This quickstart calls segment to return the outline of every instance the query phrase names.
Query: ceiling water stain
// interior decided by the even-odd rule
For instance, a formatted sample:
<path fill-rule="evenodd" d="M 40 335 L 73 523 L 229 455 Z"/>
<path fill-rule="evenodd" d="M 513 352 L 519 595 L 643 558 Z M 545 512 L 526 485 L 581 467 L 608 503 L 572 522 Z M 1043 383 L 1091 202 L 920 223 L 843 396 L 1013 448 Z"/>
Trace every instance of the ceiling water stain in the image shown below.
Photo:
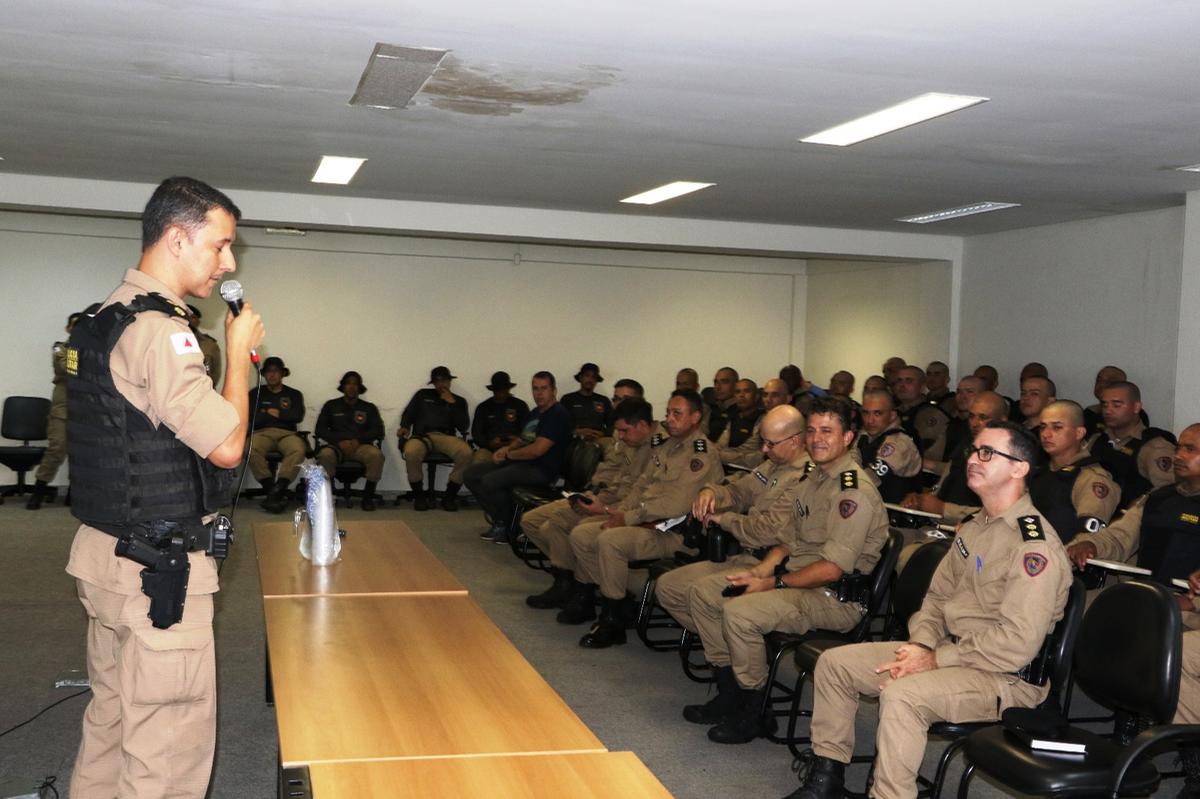
<path fill-rule="evenodd" d="M 532 106 L 557 106 L 581 102 L 594 89 L 615 84 L 619 80 L 616 68 L 594 65 L 582 65 L 571 75 L 540 73 L 514 70 L 507 72 L 467 64 L 448 54 L 417 97 L 426 98 L 432 106 L 444 110 L 467 114 L 505 116 L 519 113 Z"/>

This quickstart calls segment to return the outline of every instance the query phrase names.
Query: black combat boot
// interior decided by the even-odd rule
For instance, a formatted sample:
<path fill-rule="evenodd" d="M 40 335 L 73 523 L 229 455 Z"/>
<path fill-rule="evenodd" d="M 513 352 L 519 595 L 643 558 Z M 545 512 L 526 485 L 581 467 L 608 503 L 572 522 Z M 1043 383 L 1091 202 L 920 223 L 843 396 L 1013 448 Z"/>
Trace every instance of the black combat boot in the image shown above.
<path fill-rule="evenodd" d="M 264 509 L 272 513 L 282 513 L 286 508 L 288 501 L 288 481 L 281 479 L 277 479 L 261 504 Z"/>
<path fill-rule="evenodd" d="M 1185 782 L 1175 799 L 1200 799 L 1200 748 L 1187 747 L 1180 750 L 1180 759 L 1185 778 Z"/>
<path fill-rule="evenodd" d="M 274 490 L 277 481 L 272 477 L 267 477 L 259 480 L 263 493 L 263 498 L 259 503 L 264 509 L 269 510 L 268 503 Z"/>
<path fill-rule="evenodd" d="M 416 511 L 426 511 L 430 509 L 429 498 L 423 482 L 411 484 L 411 489 L 413 493 L 413 509 Z"/>
<path fill-rule="evenodd" d="M 626 643 L 626 634 L 621 612 L 621 600 L 614 600 L 604 597 L 602 610 L 599 618 L 588 633 L 581 638 L 579 645 L 584 648 L 606 648 L 616 645 L 622 645 Z"/>
<path fill-rule="evenodd" d="M 805 749 L 793 763 L 793 770 L 797 772 L 800 782 L 800 787 L 784 799 L 840 799 L 844 794 L 844 764 L 816 754 L 812 749 Z"/>
<path fill-rule="evenodd" d="M 570 592 L 562 610 L 556 616 L 556 621 L 563 624 L 580 624 L 595 619 L 595 597 L 596 585 L 589 583 L 583 583 L 573 579 Z"/>
<path fill-rule="evenodd" d="M 457 496 L 462 485 L 451 481 L 446 483 L 446 488 L 442 496 L 441 505 L 444 511 L 454 512 L 458 511 Z"/>
<path fill-rule="evenodd" d="M 362 509 L 369 512 L 376 510 L 376 501 L 375 490 L 377 483 L 374 481 L 366 481 L 363 491 Z"/>
<path fill-rule="evenodd" d="M 526 597 L 525 603 L 532 608 L 543 609 L 565 608 L 572 591 L 573 577 L 573 572 L 556 568 L 551 566 L 549 570 L 555 579 L 551 587 L 543 593 Z"/>
<path fill-rule="evenodd" d="M 723 722 L 735 709 L 740 690 L 730 666 L 713 667 L 717 694 L 704 705 L 689 705 L 684 707 L 683 716 L 689 722 L 711 726 Z"/>
<path fill-rule="evenodd" d="M 761 712 L 763 700 L 767 691 L 767 686 L 757 689 L 745 689 L 739 687 L 734 709 L 719 723 L 708 731 L 708 738 L 716 743 L 731 744 L 746 743 L 754 739 L 774 732 L 776 725 L 774 716 L 763 717 Z"/>
<path fill-rule="evenodd" d="M 32 488 L 31 494 L 26 504 L 26 509 L 31 510 L 37 510 L 41 507 L 43 500 L 48 493 L 48 485 L 46 481 L 38 480 Z"/>

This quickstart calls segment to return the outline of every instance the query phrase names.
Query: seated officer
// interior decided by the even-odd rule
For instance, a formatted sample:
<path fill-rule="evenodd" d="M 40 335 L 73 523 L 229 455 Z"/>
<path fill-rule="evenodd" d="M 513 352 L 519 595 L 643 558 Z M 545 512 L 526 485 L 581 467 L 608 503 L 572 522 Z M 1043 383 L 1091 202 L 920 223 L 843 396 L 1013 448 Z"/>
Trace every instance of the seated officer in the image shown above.
<path fill-rule="evenodd" d="M 644 399 L 644 388 L 638 381 L 630 378 L 622 378 L 614 383 L 612 400 L 612 404 L 614 409 L 624 400 L 633 398 Z"/>
<path fill-rule="evenodd" d="M 704 647 L 706 659 L 718 669 L 729 668 L 734 679 L 721 682 L 728 695 L 718 700 L 717 707 L 693 706 L 684 712 L 710 720 L 713 715 L 722 716 L 707 736 L 716 743 L 744 743 L 769 731 L 760 715 L 768 670 L 764 635 L 772 631 L 801 634 L 813 629 L 849 630 L 863 618 L 862 577 L 872 571 L 887 536 L 888 519 L 877 490 L 849 451 L 854 438 L 845 404 L 834 398 L 818 398 L 811 403 L 805 435 L 810 461 L 794 498 L 786 544 L 775 544 L 759 564 L 733 574 L 715 574 L 692 583 L 687 605 Z M 830 587 L 845 576 L 857 585 L 842 602 Z M 726 591 L 745 586 L 741 596 L 727 597 Z"/>
<path fill-rule="evenodd" d="M 1200 615 L 1193 606 L 1200 591 L 1200 571 L 1194 571 L 1188 578 L 1190 591 L 1182 603 L 1184 631 L 1182 638 L 1181 674 L 1178 702 L 1172 724 L 1200 724 Z M 1181 748 L 1180 756 L 1186 781 L 1175 799 L 1197 799 L 1200 795 L 1200 748 L 1190 746 Z"/>
<path fill-rule="evenodd" d="M 789 404 L 789 394 L 785 383 L 781 379 L 775 378 L 771 378 L 765 382 L 761 390 L 761 402 L 763 410 L 768 412 L 772 409 L 781 405 Z"/>
<path fill-rule="evenodd" d="M 433 387 L 417 390 L 403 411 L 397 433 L 402 454 L 406 464 L 407 478 L 414 494 L 414 510 L 424 511 L 432 507 L 435 490 L 432 480 L 428 488 L 424 485 L 423 460 L 431 452 L 437 452 L 454 459 L 442 501 L 443 510 L 458 511 L 456 498 L 462 484 L 463 472 L 472 461 L 472 450 L 464 439 L 469 426 L 469 413 L 466 399 L 450 391 L 451 381 L 455 378 L 446 366 L 437 366 L 431 370 L 429 384 Z"/>
<path fill-rule="evenodd" d="M 605 453 L 604 460 L 596 469 L 588 489 L 575 500 L 564 498 L 525 512 L 520 521 L 523 532 L 550 560 L 549 571 L 555 582 L 545 593 L 526 597 L 526 605 L 540 609 L 563 608 L 570 596 L 581 588 L 575 580 L 575 557 L 570 541 L 571 529 L 584 521 L 605 515 L 604 507 L 618 503 L 625 497 L 650 460 L 652 438 L 657 426 L 654 421 L 652 406 L 641 398 L 631 397 L 620 401 L 614 408 L 614 423 L 617 442 Z"/>
<path fill-rule="evenodd" d="M 1047 465 L 1037 468 L 1028 480 L 1030 497 L 1040 512 L 1049 519 L 1066 544 L 1078 533 L 1095 532 L 1108 524 L 1119 503 L 1120 490 L 1109 474 L 1083 446 L 1085 431 L 1082 408 L 1072 401 L 1056 401 L 1041 410 L 1040 441 L 1043 450 L 1050 459 Z"/>
<path fill-rule="evenodd" d="M 511 390 L 516 384 L 512 382 L 507 372 L 497 371 L 492 376 L 487 389 L 492 392 L 492 397 L 480 403 L 476 408 L 471 430 L 471 436 L 477 448 L 473 455 L 472 463 L 484 463 L 491 462 L 493 454 L 502 447 L 517 441 L 529 412 L 529 406 L 522 400 L 512 395 Z"/>
<path fill-rule="evenodd" d="M 864 431 L 858 436 L 856 447 L 862 464 L 885 502 L 899 503 L 910 493 L 918 492 L 922 485 L 921 471 L 922 459 L 910 434 L 901 427 L 893 396 L 887 391 L 876 391 L 865 394 L 862 414 Z"/>
<path fill-rule="evenodd" d="M 267 493 L 261 507 L 273 513 L 281 513 L 286 506 L 288 488 L 299 472 L 299 468 L 306 455 L 306 446 L 297 429 L 305 414 L 305 405 L 302 393 L 282 382 L 290 373 L 281 358 L 272 355 L 263 362 L 261 373 L 265 381 L 265 387 L 249 391 L 250 412 L 253 418 L 253 432 L 248 467 Z M 273 451 L 279 452 L 283 457 L 273 478 L 265 455 Z"/>
<path fill-rule="evenodd" d="M 1023 379 L 1020 385 L 1020 393 L 1019 406 L 1023 418 L 1022 425 L 1037 437 L 1041 424 L 1039 416 L 1044 408 L 1056 400 L 1056 386 L 1049 378 L 1038 376 L 1031 376 Z"/>
<path fill-rule="evenodd" d="M 710 484 L 701 489 L 692 504 L 692 516 L 707 527 L 711 524 L 732 535 L 742 547 L 742 552 L 721 562 L 702 560 L 670 571 L 658 578 L 655 588 L 659 604 L 687 629 L 694 633 L 699 632 L 690 610 L 691 589 L 697 582 L 711 576 L 741 573 L 759 564 L 774 545 L 783 544 L 790 547 L 793 528 L 799 524 L 800 498 L 804 482 L 813 466 L 805 451 L 804 416 L 794 406 L 782 405 L 768 412 L 763 423 L 763 448 L 768 459 L 747 477 L 729 484 Z M 732 710 L 738 688 L 731 665 L 726 663 L 715 668 L 719 693 L 709 704 L 685 707 L 684 716 L 688 721 L 712 726 L 724 720 Z"/>
<path fill-rule="evenodd" d="M 563 395 L 560 403 L 570 412 L 574 425 L 575 435 L 583 439 L 593 440 L 610 435 L 612 423 L 612 404 L 607 397 L 595 392 L 596 385 L 604 380 L 597 365 L 593 363 L 584 363 L 575 377 L 580 386 L 580 390 Z"/>
<path fill-rule="evenodd" d="M 714 374 L 713 385 L 702 394 L 708 417 L 707 438 L 712 442 L 716 442 L 728 425 L 730 417 L 734 412 L 736 400 L 734 394 L 736 382 L 740 379 L 737 370 L 727 366 L 721 368 Z"/>
<path fill-rule="evenodd" d="M 948 414 L 952 414 L 954 410 L 953 399 L 956 393 L 950 389 L 950 378 L 949 367 L 943 362 L 935 360 L 930 362 L 925 369 L 926 381 L 926 399 L 935 402 Z"/>
<path fill-rule="evenodd" d="M 1115 382 L 1103 389 L 1101 395 L 1101 407 L 1105 429 L 1094 436 L 1088 443 L 1089 450 L 1110 473 L 1122 490 L 1122 507 L 1126 507 L 1148 490 L 1171 485 L 1174 481 L 1172 467 L 1175 439 L 1169 431 L 1145 426 L 1139 416 L 1142 409 L 1140 390 L 1135 384 L 1128 382 Z"/>
<path fill-rule="evenodd" d="M 923 456 L 938 460 L 942 460 L 944 447 L 944 436 L 949 417 L 940 407 L 938 402 L 926 399 L 924 395 L 925 385 L 925 375 L 922 368 L 910 365 L 899 369 L 893 387 L 893 392 L 897 400 L 901 426 L 912 436 Z"/>
<path fill-rule="evenodd" d="M 805 379 L 799 367 L 792 363 L 780 369 L 779 376 L 788 386 L 791 396 L 790 403 L 806 414 L 807 410 L 813 399 L 827 395 L 826 391 Z"/>
<path fill-rule="evenodd" d="M 680 532 L 657 529 L 660 522 L 687 515 L 699 487 L 722 480 L 722 466 L 710 441 L 700 432 L 701 399 L 692 391 L 674 391 L 669 401 L 664 424 L 670 436 L 651 440 L 650 461 L 625 497 L 615 505 L 603 506 L 604 515 L 575 527 L 571 534 L 579 591 L 573 595 L 557 620 L 564 623 L 580 623 L 591 613 L 595 588 L 598 583 L 603 599 L 602 616 L 580 643 L 584 648 L 602 648 L 625 643 L 625 624 L 631 615 L 626 603 L 629 560 L 669 557 L 685 547 Z"/>
<path fill-rule="evenodd" d="M 752 468 L 762 462 L 760 427 L 763 414 L 763 410 L 759 402 L 758 389 L 753 380 L 741 379 L 735 385 L 735 406 L 727 426 L 717 442 L 720 458 L 723 464 L 731 464 Z"/>
<path fill-rule="evenodd" d="M 943 403 L 943 407 L 951 416 L 947 423 L 942 462 L 928 458 L 924 459 L 924 469 L 944 475 L 954 454 L 959 452 L 970 443 L 973 436 L 968 422 L 971 406 L 979 393 L 985 390 L 983 381 L 971 374 L 960 379 L 949 408 Z"/>
<path fill-rule="evenodd" d="M 1105 429 L 1100 401 L 1104 390 L 1111 384 L 1128 381 L 1126 372 L 1118 367 L 1109 365 L 1100 369 L 1095 377 L 1093 392 L 1096 403 L 1084 409 L 1084 414 L 1089 438 Z M 1149 426 L 1149 418 L 1144 409 L 1139 412 L 1139 417 L 1143 425 Z"/>
<path fill-rule="evenodd" d="M 881 367 L 882 376 L 886 383 L 885 389 L 892 390 L 900 369 L 903 369 L 907 364 L 904 358 L 897 356 L 891 356 L 885 360 Z M 864 390 L 867 388 L 864 384 Z"/>
<path fill-rule="evenodd" d="M 916 493 L 908 495 L 901 504 L 906 507 L 940 515 L 945 523 L 956 524 L 979 509 L 979 499 L 969 486 L 965 448 L 951 454 L 947 472 L 932 493 Z M 968 424 L 973 439 L 990 423 L 1004 420 L 1007 415 L 1007 404 L 1001 396 L 992 391 L 985 391 L 978 394 L 971 406 L 968 417 Z"/>
<path fill-rule="evenodd" d="M 1173 578 L 1186 579 L 1200 564 L 1200 433 L 1200 424 L 1191 424 L 1181 434 L 1171 462 L 1175 483 L 1155 489 L 1137 499 L 1133 505 L 1106 528 L 1077 535 L 1066 550 L 1072 561 L 1081 569 L 1091 557 L 1121 562 L 1134 561 L 1138 566 L 1151 570 L 1153 579 L 1168 585 Z"/>
<path fill-rule="evenodd" d="M 1025 491 L 1025 478 L 1039 449 L 1029 433 L 1008 422 L 993 422 L 977 435 L 968 462 L 969 486 L 981 497 L 985 511 L 961 525 L 955 543 L 936 570 L 920 610 L 909 620 L 909 641 L 854 644 L 827 650 L 816 663 L 811 731 L 812 751 L 802 754 L 801 787 L 790 796 L 808 799 L 843 796 L 844 768 L 854 751 L 855 721 L 860 696 L 879 697 L 873 797 L 916 797 L 916 776 L 925 754 L 928 726 L 935 721 L 995 721 L 1006 707 L 1035 707 L 1046 698 L 1051 686 L 1026 682 L 1020 677 L 1062 615 L 1072 580 L 1070 566 L 1055 530 L 1036 510 Z"/>
<path fill-rule="evenodd" d="M 360 398 L 367 390 L 358 371 L 347 371 L 337 385 L 343 396 L 327 401 L 321 409 L 315 429 L 315 436 L 325 443 L 317 450 L 316 459 L 330 478 L 334 476 L 337 464 L 347 460 L 364 464 L 366 484 L 364 489 L 362 507 L 364 511 L 373 511 L 376 507 L 374 491 L 383 469 L 383 454 L 378 445 L 384 434 L 384 425 L 377 406 Z"/>

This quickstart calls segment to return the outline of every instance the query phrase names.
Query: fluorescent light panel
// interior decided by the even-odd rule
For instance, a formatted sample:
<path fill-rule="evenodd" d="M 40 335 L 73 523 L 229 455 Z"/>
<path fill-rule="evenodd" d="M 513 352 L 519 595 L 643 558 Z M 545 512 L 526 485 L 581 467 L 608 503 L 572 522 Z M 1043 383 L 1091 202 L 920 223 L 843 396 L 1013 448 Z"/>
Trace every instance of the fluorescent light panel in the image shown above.
<path fill-rule="evenodd" d="M 716 185 L 712 183 L 677 181 L 620 200 L 624 203 L 651 205 L 702 189 Z"/>
<path fill-rule="evenodd" d="M 938 211 L 899 218 L 895 221 L 923 224 L 1009 208 L 1020 206 L 1016 203 L 1006 203 L 987 201 L 983 201 L 974 204 Z"/>
<path fill-rule="evenodd" d="M 1178 171 L 1191 172 L 1195 172 L 1200 173 L 1200 164 L 1195 164 L 1191 165 L 1174 168 Z"/>
<path fill-rule="evenodd" d="M 989 98 L 938 93 L 927 93 L 898 104 L 800 139 L 801 142 L 839 146 L 847 146 L 910 126 L 956 111 L 988 101 Z"/>
<path fill-rule="evenodd" d="M 367 159 L 359 158 L 324 155 L 311 181 L 315 183 L 324 183 L 345 185 L 349 183 L 361 166 Z"/>

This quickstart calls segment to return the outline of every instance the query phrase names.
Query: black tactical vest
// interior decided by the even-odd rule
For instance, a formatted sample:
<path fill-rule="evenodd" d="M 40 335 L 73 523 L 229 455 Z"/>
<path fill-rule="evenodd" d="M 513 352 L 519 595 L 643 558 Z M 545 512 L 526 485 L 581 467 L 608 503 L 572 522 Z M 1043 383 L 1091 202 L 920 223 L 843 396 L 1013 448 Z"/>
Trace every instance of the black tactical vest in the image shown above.
<path fill-rule="evenodd" d="M 729 436 L 727 447 L 731 449 L 738 447 L 751 437 L 756 423 L 763 413 L 762 409 L 753 409 L 744 416 L 739 413 L 735 416 L 730 416 Z"/>
<path fill-rule="evenodd" d="M 907 494 L 921 491 L 923 484 L 922 476 L 919 470 L 915 475 L 906 477 L 895 474 L 889 465 L 878 456 L 879 451 L 887 440 L 897 436 L 911 436 L 906 430 L 890 430 L 879 436 L 873 442 L 866 433 L 859 436 L 857 446 L 864 469 L 878 476 L 880 480 L 879 492 L 884 502 L 899 503 Z"/>
<path fill-rule="evenodd" d="M 1200 496 L 1183 496 L 1173 485 L 1158 488 L 1148 496 L 1143 512 L 1137 565 L 1151 570 L 1155 580 L 1169 585 L 1172 578 L 1186 579 L 1189 574 L 1200 568 Z"/>
<path fill-rule="evenodd" d="M 1144 429 L 1141 439 L 1133 439 L 1120 448 L 1114 448 L 1106 433 L 1101 432 L 1091 445 L 1090 453 L 1111 475 L 1113 479 L 1120 487 L 1122 491 L 1120 508 L 1125 509 L 1153 486 L 1138 470 L 1138 454 L 1142 446 L 1147 442 L 1157 438 L 1164 438 L 1174 445 L 1176 440 L 1173 434 L 1168 431 L 1157 428 L 1148 427 Z"/>
<path fill-rule="evenodd" d="M 117 536 L 146 528 L 151 522 L 162 520 L 198 525 L 203 514 L 214 512 L 228 500 L 234 481 L 235 470 L 217 468 L 177 439 L 165 424 L 155 428 L 144 414 L 127 402 L 115 386 L 109 364 L 110 355 L 124 331 L 139 313 L 151 311 L 182 316 L 184 312 L 156 293 L 136 297 L 128 306 L 110 305 L 92 317 L 82 317 L 72 330 L 68 352 L 68 448 L 73 515 L 88 525 Z"/>
<path fill-rule="evenodd" d="M 1079 517 L 1073 505 L 1072 495 L 1075 484 L 1085 466 L 1099 462 L 1093 457 L 1088 457 L 1057 470 L 1050 470 L 1048 465 L 1040 467 L 1028 478 L 1028 487 L 1031 500 L 1041 515 L 1047 518 L 1065 544 L 1081 531 L 1095 532 L 1104 523 L 1100 520 L 1093 521 Z"/>
<path fill-rule="evenodd" d="M 937 498 L 945 502 L 974 507 L 979 507 L 982 503 L 976 494 L 969 488 L 967 481 L 965 448 L 951 455 L 949 468 L 937 492 Z"/>

